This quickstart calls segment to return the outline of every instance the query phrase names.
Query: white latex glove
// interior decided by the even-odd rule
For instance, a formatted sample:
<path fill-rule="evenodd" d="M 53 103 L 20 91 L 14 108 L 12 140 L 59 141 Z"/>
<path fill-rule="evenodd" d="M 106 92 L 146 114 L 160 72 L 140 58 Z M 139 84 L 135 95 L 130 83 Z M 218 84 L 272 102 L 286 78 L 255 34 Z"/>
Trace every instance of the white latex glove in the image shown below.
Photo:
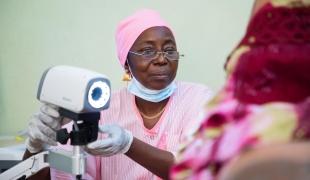
<path fill-rule="evenodd" d="M 26 140 L 26 148 L 32 153 L 36 153 L 42 150 L 45 144 L 52 145 L 57 145 L 56 138 L 56 131 L 60 129 L 61 125 L 61 118 L 57 107 L 50 105 L 45 104 L 40 107 L 40 112 L 34 114 L 31 118 L 28 127 L 28 137 Z"/>
<path fill-rule="evenodd" d="M 107 137 L 88 144 L 86 148 L 85 147 L 86 151 L 93 155 L 107 156 L 111 156 L 116 154 L 125 153 L 128 151 L 131 145 L 133 140 L 133 136 L 131 132 L 126 130 L 115 124 L 112 124 L 108 125 L 103 125 L 99 126 L 99 132 L 107 134 Z"/>

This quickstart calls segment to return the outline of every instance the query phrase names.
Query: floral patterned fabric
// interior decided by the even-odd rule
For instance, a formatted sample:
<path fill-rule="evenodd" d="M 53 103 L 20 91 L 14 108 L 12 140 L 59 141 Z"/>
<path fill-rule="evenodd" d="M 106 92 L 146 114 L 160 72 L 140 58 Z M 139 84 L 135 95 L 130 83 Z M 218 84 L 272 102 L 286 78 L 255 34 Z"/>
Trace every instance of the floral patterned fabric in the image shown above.
<path fill-rule="evenodd" d="M 309 139 L 310 135 L 310 22 L 310 4 L 300 1 L 283 1 L 276 0 L 264 5 L 251 19 L 244 37 L 228 59 L 225 65 L 227 73 L 227 82 L 222 89 L 206 107 L 206 117 L 191 141 L 185 143 L 178 156 L 176 165 L 171 169 L 171 179 L 215 179 L 226 164 L 241 153 L 250 149 L 260 147 L 272 143 L 284 143 L 290 141 Z"/>

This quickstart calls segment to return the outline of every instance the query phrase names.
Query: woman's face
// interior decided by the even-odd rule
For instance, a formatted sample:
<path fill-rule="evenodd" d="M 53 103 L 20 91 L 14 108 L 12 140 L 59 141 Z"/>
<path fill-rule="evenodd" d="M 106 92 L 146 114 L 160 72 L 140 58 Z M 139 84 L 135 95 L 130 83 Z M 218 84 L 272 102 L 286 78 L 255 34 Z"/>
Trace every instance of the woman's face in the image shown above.
<path fill-rule="evenodd" d="M 156 90 L 163 89 L 173 81 L 176 75 L 178 64 L 178 60 L 169 60 L 165 58 L 163 54 L 159 54 L 158 58 L 151 60 L 146 60 L 143 56 L 130 53 L 128 55 L 128 61 L 130 68 L 131 72 L 136 79 L 147 88 Z M 141 53 L 149 51 L 177 51 L 176 43 L 174 37 L 172 33 L 168 28 L 164 27 L 153 27 L 144 31 L 137 39 L 130 50 L 132 52 Z M 128 69 L 128 65 L 126 63 L 125 68 Z"/>

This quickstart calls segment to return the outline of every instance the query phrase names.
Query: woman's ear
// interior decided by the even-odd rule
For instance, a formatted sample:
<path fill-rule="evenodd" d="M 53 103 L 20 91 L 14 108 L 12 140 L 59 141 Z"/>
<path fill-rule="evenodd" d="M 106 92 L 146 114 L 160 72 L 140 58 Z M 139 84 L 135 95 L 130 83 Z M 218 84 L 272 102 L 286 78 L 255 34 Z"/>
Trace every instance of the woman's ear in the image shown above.
<path fill-rule="evenodd" d="M 125 81 L 130 81 L 132 77 L 131 78 L 131 73 L 129 69 L 129 67 L 127 61 L 126 62 L 124 65 L 125 74 L 123 76 L 122 80 Z"/>
<path fill-rule="evenodd" d="M 127 61 L 126 62 L 124 65 L 124 69 L 126 73 L 130 73 L 129 67 Z"/>

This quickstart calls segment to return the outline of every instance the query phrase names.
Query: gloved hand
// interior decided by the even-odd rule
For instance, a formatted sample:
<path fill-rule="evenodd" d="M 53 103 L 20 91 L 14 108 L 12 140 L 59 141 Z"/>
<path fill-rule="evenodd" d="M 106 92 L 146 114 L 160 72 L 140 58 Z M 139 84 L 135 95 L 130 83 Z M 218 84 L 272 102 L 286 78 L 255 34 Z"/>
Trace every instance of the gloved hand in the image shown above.
<path fill-rule="evenodd" d="M 42 150 L 44 145 L 46 144 L 51 145 L 57 145 L 56 138 L 56 132 L 61 126 L 61 120 L 62 118 L 58 112 L 58 108 L 54 106 L 45 104 L 40 107 L 40 112 L 34 114 L 30 120 L 28 127 L 28 137 L 26 140 L 26 148 L 32 153 L 36 153 Z"/>
<path fill-rule="evenodd" d="M 133 136 L 131 132 L 126 130 L 119 126 L 115 124 L 110 124 L 108 125 L 103 125 L 99 126 L 99 132 L 108 134 L 106 135 L 108 136 L 104 138 L 88 144 L 85 149 L 85 150 L 91 154 L 95 155 L 106 156 L 110 156 L 121 153 L 126 153 L 129 149 L 131 145 L 133 140 Z"/>

